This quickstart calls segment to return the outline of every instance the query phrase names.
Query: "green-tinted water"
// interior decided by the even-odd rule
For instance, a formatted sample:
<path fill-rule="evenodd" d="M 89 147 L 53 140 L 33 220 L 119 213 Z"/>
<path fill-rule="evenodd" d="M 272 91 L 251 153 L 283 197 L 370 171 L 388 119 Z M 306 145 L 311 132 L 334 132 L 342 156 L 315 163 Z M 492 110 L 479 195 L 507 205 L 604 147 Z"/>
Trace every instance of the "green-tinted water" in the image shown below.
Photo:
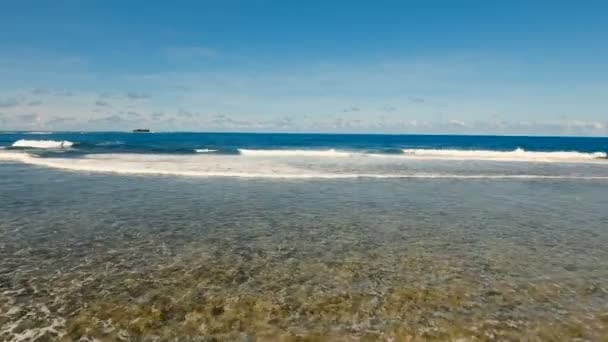
<path fill-rule="evenodd" d="M 608 335 L 608 183 L 591 181 L 459 180 L 328 180 L 286 181 L 117 176 L 69 173 L 7 163 L 0 168 L 0 340 L 13 341 L 96 340 L 181 341 L 253 339 L 264 340 L 458 340 L 601 340 Z"/>

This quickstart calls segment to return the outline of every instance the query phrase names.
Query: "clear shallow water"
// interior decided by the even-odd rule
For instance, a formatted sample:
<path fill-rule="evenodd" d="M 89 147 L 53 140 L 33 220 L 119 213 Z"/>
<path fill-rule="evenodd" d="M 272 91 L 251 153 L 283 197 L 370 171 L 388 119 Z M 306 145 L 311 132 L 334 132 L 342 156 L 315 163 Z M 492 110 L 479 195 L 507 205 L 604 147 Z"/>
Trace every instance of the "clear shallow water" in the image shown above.
<path fill-rule="evenodd" d="M 383 178 L 327 178 L 197 177 L 69 171 L 5 159 L 0 164 L 0 340 L 170 340 L 178 336 L 186 340 L 236 339 L 250 337 L 267 340 L 437 339 L 510 340 L 602 340 L 608 333 L 608 195 L 608 182 L 601 179 Z M 482 166 L 485 172 L 524 172 L 602 174 L 602 164 L 537 162 L 458 161 L 437 159 L 412 162 L 425 173 L 435 166 L 440 172 L 465 173 Z M 292 162 L 327 169 L 331 163 L 343 173 L 344 162 L 301 156 Z M 283 163 L 283 157 L 275 157 L 266 163 Z M 399 164 L 390 164 L 391 172 L 402 170 Z M 361 167 L 370 168 L 368 160 Z"/>

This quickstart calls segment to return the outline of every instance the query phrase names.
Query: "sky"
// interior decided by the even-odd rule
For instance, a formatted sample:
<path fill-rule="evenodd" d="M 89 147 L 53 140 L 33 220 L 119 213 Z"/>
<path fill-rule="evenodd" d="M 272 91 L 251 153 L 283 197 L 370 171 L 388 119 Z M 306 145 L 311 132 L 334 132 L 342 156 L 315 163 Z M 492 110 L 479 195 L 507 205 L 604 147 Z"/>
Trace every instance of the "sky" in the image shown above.
<path fill-rule="evenodd" d="M 555 135 L 608 136 L 608 1 L 468 1 L 464 0 L 374 1 L 235 1 L 231 0 L 195 1 L 60 1 L 0 0 L 0 131 L 17 130 L 123 131 L 138 128 L 168 131 L 310 132 Z"/>

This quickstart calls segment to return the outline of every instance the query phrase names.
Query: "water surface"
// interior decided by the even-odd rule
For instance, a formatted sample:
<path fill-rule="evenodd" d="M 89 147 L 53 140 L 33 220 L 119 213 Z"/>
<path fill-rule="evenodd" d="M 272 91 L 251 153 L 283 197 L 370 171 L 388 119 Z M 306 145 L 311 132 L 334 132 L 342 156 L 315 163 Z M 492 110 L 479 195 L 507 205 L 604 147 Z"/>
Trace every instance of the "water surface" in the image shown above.
<path fill-rule="evenodd" d="M 288 165 L 309 172 L 364 172 L 382 174 L 413 168 L 419 173 L 480 174 L 500 174 L 581 175 L 588 178 L 321 178 L 203 177 L 61 169 L 9 159 L 0 163 L 0 341 L 96 340 L 193 341 L 246 339 L 271 340 L 575 340 L 603 340 L 608 334 L 608 181 L 592 176 L 606 175 L 603 163 L 481 161 L 436 159 L 377 164 L 359 160 L 346 162 L 321 156 L 298 156 Z M 285 156 L 264 156 L 264 162 L 285 165 Z M 177 163 L 148 152 L 156 159 L 147 163 Z M 32 150 L 10 152 L 42 154 L 38 158 L 57 159 Z M 107 158 L 107 153 L 97 153 L 95 158 Z M 248 159 L 243 154 L 226 157 Z"/>

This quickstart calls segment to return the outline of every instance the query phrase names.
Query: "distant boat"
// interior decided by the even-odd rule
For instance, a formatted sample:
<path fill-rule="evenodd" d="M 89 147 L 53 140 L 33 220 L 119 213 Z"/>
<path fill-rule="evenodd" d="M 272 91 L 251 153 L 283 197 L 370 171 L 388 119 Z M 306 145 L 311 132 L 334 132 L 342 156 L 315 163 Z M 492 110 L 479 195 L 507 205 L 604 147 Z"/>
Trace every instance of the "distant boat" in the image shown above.
<path fill-rule="evenodd" d="M 131 132 L 136 133 L 148 133 L 151 131 L 148 129 L 135 129 Z"/>

